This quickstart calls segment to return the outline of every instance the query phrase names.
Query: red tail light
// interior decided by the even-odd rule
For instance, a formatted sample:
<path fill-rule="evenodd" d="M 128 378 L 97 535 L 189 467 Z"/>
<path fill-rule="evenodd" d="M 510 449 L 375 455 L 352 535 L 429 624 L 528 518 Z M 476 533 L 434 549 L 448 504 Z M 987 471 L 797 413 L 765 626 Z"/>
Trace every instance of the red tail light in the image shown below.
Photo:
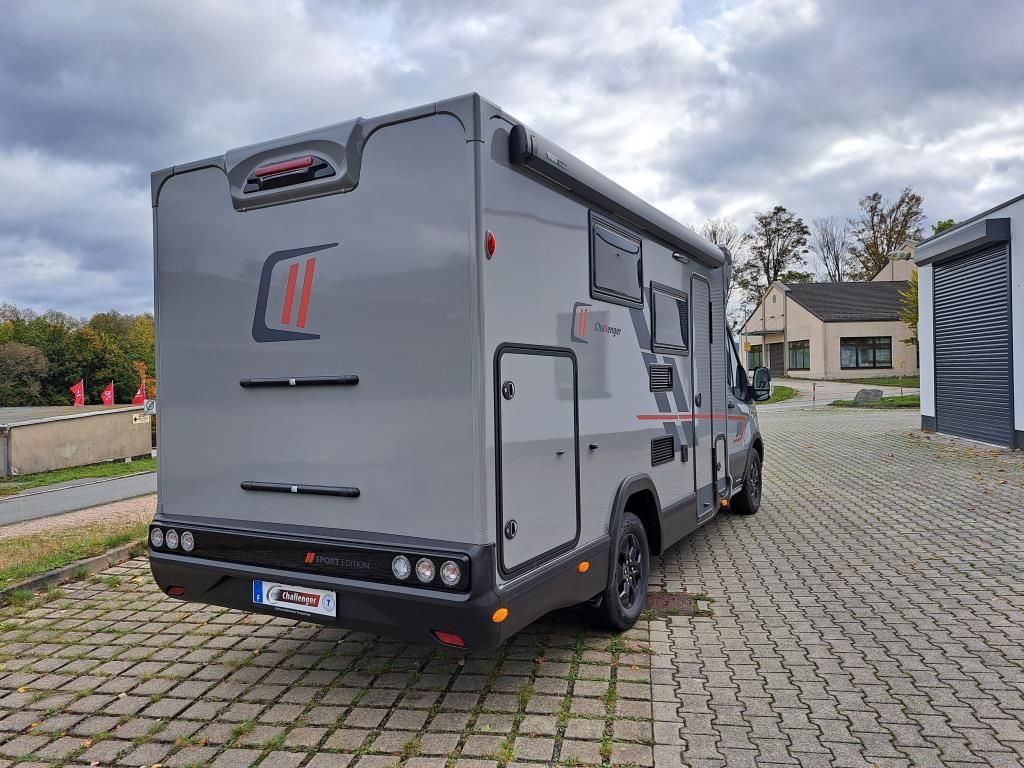
<path fill-rule="evenodd" d="M 438 640 L 446 645 L 460 648 L 465 647 L 465 643 L 461 637 L 455 634 L 434 630 L 433 633 Z"/>
<path fill-rule="evenodd" d="M 254 176 L 258 178 L 274 175 L 312 166 L 314 162 L 314 156 L 305 156 L 260 167 L 254 171 Z"/>
<path fill-rule="evenodd" d="M 485 241 L 487 258 L 490 259 L 493 255 L 496 249 L 496 238 L 492 231 L 488 230 L 486 233 Z"/>

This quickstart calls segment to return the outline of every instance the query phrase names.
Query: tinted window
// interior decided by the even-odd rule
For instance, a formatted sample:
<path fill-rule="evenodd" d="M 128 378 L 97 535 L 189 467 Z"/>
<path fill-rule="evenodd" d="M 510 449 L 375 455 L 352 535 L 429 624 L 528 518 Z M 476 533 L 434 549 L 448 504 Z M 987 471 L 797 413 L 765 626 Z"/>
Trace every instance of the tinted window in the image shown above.
<path fill-rule="evenodd" d="M 592 214 L 591 223 L 591 293 L 593 297 L 614 303 L 638 307 L 643 306 L 642 282 L 642 261 L 641 238 Z"/>
<path fill-rule="evenodd" d="M 687 294 L 653 282 L 651 286 L 652 306 L 652 324 L 653 328 L 652 349 L 686 353 L 688 349 L 689 311 Z"/>
<path fill-rule="evenodd" d="M 892 368 L 892 358 L 891 337 L 861 337 L 859 338 L 841 338 L 840 343 L 841 367 L 846 369 L 865 368 Z"/>
<path fill-rule="evenodd" d="M 809 340 L 789 342 L 789 368 L 795 370 L 809 370 L 810 366 L 810 345 Z"/>

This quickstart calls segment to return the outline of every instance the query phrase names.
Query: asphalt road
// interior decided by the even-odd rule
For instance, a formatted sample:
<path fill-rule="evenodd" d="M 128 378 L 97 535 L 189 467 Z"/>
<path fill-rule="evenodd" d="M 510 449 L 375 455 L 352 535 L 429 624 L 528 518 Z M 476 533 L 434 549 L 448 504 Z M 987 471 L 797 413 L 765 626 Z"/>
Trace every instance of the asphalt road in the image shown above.
<path fill-rule="evenodd" d="M 146 472 L 122 477 L 81 481 L 52 488 L 43 488 L 23 493 L 12 497 L 0 498 L 0 526 L 74 511 L 125 499 L 156 493 L 156 472 Z"/>

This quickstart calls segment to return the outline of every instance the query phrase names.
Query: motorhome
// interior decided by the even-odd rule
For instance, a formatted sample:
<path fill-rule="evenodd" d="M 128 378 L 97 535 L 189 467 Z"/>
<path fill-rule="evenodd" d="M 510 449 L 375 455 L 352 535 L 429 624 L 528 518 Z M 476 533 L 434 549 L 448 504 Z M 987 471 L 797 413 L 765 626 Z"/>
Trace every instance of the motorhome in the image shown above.
<path fill-rule="evenodd" d="M 760 506 L 763 447 L 752 403 L 770 396 L 769 371 L 744 372 L 725 322 L 729 254 L 633 195 L 482 97 L 473 94 L 374 118 L 360 118 L 158 171 L 152 175 L 159 400 L 158 505 L 148 544 L 153 575 L 164 593 L 178 598 L 472 650 L 488 650 L 552 609 L 586 602 L 596 621 L 617 631 L 631 627 L 643 610 L 651 559 L 728 507 L 751 514 Z"/>

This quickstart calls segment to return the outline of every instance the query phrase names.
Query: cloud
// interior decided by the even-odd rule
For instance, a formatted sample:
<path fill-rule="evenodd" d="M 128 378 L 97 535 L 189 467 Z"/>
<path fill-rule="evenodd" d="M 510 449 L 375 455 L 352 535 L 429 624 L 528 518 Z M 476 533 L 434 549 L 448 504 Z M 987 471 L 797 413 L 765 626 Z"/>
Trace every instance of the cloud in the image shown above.
<path fill-rule="evenodd" d="M 921 192 L 930 218 L 963 218 L 1018 193 L 1024 159 L 1024 51 L 1015 32 L 1024 24 L 1024 5 L 1008 0 L 978 3 L 811 0 L 653 0 L 643 4 L 581 0 L 507 3 L 343 0 L 196 0 L 190 3 L 122 2 L 67 4 L 58 15 L 47 4 L 27 3 L 6 7 L 0 41 L 0 300 L 84 313 L 115 306 L 125 311 L 149 308 L 151 300 L 150 170 L 217 154 L 234 147 L 362 115 L 371 116 L 473 90 L 480 91 L 554 141 L 684 222 L 722 214 L 745 220 L 756 210 L 783 203 L 804 217 L 853 214 L 859 197 L 876 189 L 890 195 L 908 183 Z"/>

